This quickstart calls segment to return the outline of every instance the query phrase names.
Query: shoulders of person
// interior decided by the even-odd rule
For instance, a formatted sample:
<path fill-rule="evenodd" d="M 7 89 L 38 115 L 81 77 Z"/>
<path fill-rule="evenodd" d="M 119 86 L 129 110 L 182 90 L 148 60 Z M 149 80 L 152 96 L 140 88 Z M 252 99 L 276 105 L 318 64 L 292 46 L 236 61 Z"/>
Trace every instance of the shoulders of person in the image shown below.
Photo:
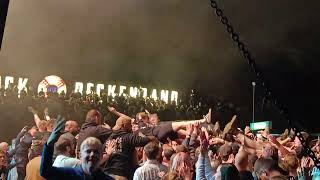
<path fill-rule="evenodd" d="M 84 130 L 88 128 L 97 127 L 98 125 L 98 124 L 91 122 L 84 122 L 82 125 L 80 130 Z"/>
<path fill-rule="evenodd" d="M 127 133 L 122 136 L 123 138 L 128 140 L 130 142 L 134 142 L 132 141 L 130 140 L 138 140 L 145 141 L 149 141 L 149 138 L 147 137 L 139 136 L 139 134 L 129 133 Z"/>
<path fill-rule="evenodd" d="M 159 168 L 160 171 L 166 171 L 167 169 L 167 167 L 161 163 L 157 161 L 153 160 L 154 161 L 148 161 L 150 162 L 145 165 L 147 166 L 151 166 L 149 165 Z"/>
<path fill-rule="evenodd" d="M 114 180 L 114 178 L 105 173 L 100 167 L 95 174 L 94 172 L 94 174 L 96 179 L 113 180 Z"/>
<path fill-rule="evenodd" d="M 143 165 L 139 167 L 135 170 L 134 175 L 135 176 L 139 176 L 140 175 L 142 170 L 144 167 Z"/>
<path fill-rule="evenodd" d="M 67 165 L 77 165 L 80 161 L 79 159 L 75 158 L 62 155 L 58 155 L 55 160 L 54 163 L 66 163 Z M 74 167 L 76 166 L 72 166 Z"/>
<path fill-rule="evenodd" d="M 34 166 L 40 165 L 41 161 L 41 156 L 38 156 L 34 158 L 27 163 L 27 168 L 30 167 L 30 168 Z"/>
<path fill-rule="evenodd" d="M 72 133 L 68 132 L 64 133 L 59 137 L 59 141 L 61 139 L 67 139 L 73 142 L 74 141 L 76 140 L 74 135 Z"/>
<path fill-rule="evenodd" d="M 59 171 L 63 172 L 62 176 L 60 173 L 61 178 L 60 176 L 59 178 L 57 174 L 56 174 L 57 176 L 55 177 L 56 179 L 63 178 L 79 179 L 83 179 L 83 177 L 84 173 L 81 167 L 79 166 L 78 166 L 74 168 L 68 167 L 58 167 Z"/>
<path fill-rule="evenodd" d="M 159 162 L 160 166 L 159 164 L 160 171 L 164 172 L 168 172 L 168 167 L 160 163 Z"/>

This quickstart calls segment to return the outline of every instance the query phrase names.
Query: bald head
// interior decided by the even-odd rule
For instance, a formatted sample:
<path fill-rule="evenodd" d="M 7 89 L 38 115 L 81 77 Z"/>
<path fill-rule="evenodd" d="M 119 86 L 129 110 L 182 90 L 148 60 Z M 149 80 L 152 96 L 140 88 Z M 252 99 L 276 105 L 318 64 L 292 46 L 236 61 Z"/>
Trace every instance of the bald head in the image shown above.
<path fill-rule="evenodd" d="M 243 171 L 247 170 L 248 164 L 248 153 L 245 151 L 241 149 L 240 149 L 238 153 L 236 154 L 235 159 L 235 166 L 237 167 L 238 171 Z"/>
<path fill-rule="evenodd" d="M 9 144 L 6 142 L 1 142 L 0 145 L 0 150 L 4 151 L 2 152 L 7 152 L 9 149 Z"/>
<path fill-rule="evenodd" d="M 93 109 L 89 111 L 88 112 L 86 116 L 86 122 L 100 124 L 102 124 L 102 118 L 101 113 L 97 110 Z"/>
<path fill-rule="evenodd" d="M 65 130 L 66 132 L 70 132 L 72 134 L 77 134 L 79 130 L 79 126 L 77 122 L 72 120 L 70 120 L 66 122 L 65 125 Z"/>

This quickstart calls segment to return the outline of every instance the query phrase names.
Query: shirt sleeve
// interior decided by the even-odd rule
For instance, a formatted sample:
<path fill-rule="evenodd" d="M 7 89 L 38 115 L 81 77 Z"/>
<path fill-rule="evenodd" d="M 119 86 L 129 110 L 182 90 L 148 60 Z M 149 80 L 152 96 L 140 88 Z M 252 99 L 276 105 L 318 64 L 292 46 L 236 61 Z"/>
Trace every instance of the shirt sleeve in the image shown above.
<path fill-rule="evenodd" d="M 129 141 L 129 143 L 130 141 L 132 145 L 136 147 L 142 147 L 144 146 L 151 141 L 150 139 L 146 137 L 142 137 L 137 135 L 131 134 L 128 135 Z"/>
<path fill-rule="evenodd" d="M 141 179 L 140 176 L 140 168 L 138 168 L 135 172 L 133 178 L 133 180 L 140 180 Z"/>
<path fill-rule="evenodd" d="M 198 165 L 196 169 L 196 180 L 215 180 L 215 178 L 212 167 L 211 167 L 209 159 L 207 155 L 199 154 Z"/>
<path fill-rule="evenodd" d="M 66 178 L 71 176 L 75 174 L 73 168 L 61 168 L 53 167 L 52 164 L 53 150 L 54 150 L 53 146 L 50 146 L 45 143 L 41 159 L 40 171 L 40 175 L 45 178 L 48 179 L 55 177 L 55 179 L 62 178 Z"/>
<path fill-rule="evenodd" d="M 112 130 L 104 127 L 100 125 L 98 125 L 97 128 L 97 134 L 99 138 L 102 142 L 103 143 L 107 140 L 112 133 Z"/>

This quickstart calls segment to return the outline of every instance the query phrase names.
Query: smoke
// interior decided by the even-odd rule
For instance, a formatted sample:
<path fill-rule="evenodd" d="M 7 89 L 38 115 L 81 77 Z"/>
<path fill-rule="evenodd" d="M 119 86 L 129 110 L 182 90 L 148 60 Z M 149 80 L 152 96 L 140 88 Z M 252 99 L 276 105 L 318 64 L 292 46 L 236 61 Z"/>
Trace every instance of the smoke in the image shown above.
<path fill-rule="evenodd" d="M 139 83 L 143 85 L 163 86 L 165 88 L 183 88 L 200 87 L 211 93 L 230 98 L 238 103 L 248 105 L 251 92 L 250 87 L 252 76 L 245 61 L 240 54 L 223 27 L 210 8 L 210 1 L 176 0 L 147 1 L 117 0 L 106 1 L 98 0 L 53 0 L 47 1 L 30 0 L 26 1 L 11 1 L 9 9 L 2 50 L 0 54 L 1 66 L 1 72 L 9 74 L 15 73 L 35 78 L 51 74 L 60 75 L 68 79 L 79 80 L 113 81 Z M 319 14 L 317 10 L 320 2 L 304 2 L 302 6 L 299 0 L 267 1 L 263 2 L 250 0 L 232 1 L 218 1 L 242 39 L 248 46 L 256 60 L 258 65 L 265 69 L 268 77 L 272 77 L 273 73 L 284 72 L 283 67 L 289 67 L 290 71 L 299 72 L 304 71 L 311 66 L 317 71 L 314 61 L 304 61 L 305 56 L 313 59 L 309 52 L 319 57 L 319 53 L 315 49 L 316 40 L 319 40 Z M 278 77 L 271 80 L 278 84 L 285 80 Z"/>

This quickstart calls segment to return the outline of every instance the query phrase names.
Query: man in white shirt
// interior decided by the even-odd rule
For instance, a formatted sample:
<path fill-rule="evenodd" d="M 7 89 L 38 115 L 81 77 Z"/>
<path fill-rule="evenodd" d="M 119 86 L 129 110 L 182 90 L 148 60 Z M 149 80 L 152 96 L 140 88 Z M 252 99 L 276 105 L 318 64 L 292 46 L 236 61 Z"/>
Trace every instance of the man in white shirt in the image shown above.
<path fill-rule="evenodd" d="M 144 148 L 144 152 L 147 158 L 147 160 L 144 164 L 144 165 L 140 167 L 135 171 L 133 180 L 150 180 L 148 179 L 160 180 L 163 175 L 166 174 L 167 170 L 167 167 L 161 164 L 157 159 L 160 155 L 160 149 L 157 143 L 153 142 L 149 142 Z"/>
<path fill-rule="evenodd" d="M 73 143 L 68 139 L 64 138 L 60 138 L 55 145 L 55 149 L 58 155 L 55 160 L 53 164 L 54 167 L 71 167 L 73 168 L 79 165 L 80 165 L 80 160 L 75 158 L 74 157 L 75 152 Z"/>

